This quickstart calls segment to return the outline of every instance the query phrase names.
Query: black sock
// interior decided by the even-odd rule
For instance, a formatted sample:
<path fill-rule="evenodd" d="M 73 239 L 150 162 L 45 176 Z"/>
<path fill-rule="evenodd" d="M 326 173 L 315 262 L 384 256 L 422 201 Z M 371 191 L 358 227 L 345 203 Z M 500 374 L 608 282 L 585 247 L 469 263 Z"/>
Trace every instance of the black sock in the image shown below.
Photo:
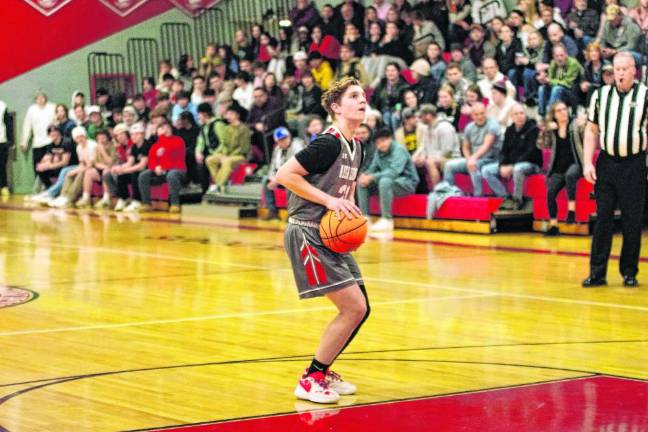
<path fill-rule="evenodd" d="M 330 365 L 327 365 L 320 362 L 315 358 L 314 357 L 308 369 L 307 375 L 318 372 L 326 373 Z"/>

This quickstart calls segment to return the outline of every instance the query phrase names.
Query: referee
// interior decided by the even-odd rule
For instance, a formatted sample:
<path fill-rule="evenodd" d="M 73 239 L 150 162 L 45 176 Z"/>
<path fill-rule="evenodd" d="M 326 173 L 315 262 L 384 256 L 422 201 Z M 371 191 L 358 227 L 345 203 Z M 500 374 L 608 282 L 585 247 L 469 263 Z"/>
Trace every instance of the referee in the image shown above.
<path fill-rule="evenodd" d="M 632 55 L 626 51 L 616 54 L 613 61 L 615 85 L 605 85 L 592 94 L 589 107 L 588 124 L 585 134 L 584 157 L 585 162 L 583 172 L 585 179 L 594 185 L 597 207 L 597 220 L 592 241 L 589 277 L 581 284 L 586 288 L 606 285 L 607 264 L 612 244 L 614 210 L 618 204 L 621 214 L 623 241 L 619 267 L 625 287 L 636 287 L 641 243 L 641 232 L 647 177 L 646 158 L 648 111 L 648 87 L 635 81 L 636 69 Z M 601 150 L 595 167 L 592 162 L 597 144 Z"/>

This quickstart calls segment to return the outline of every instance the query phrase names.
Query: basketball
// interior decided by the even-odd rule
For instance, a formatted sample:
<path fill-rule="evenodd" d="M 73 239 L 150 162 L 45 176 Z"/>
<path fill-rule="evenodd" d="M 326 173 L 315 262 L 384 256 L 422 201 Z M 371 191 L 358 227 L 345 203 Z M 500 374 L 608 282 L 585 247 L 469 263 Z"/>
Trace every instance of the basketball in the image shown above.
<path fill-rule="evenodd" d="M 323 244 L 329 249 L 338 253 L 346 253 L 358 249 L 364 242 L 367 232 L 367 220 L 363 215 L 350 219 L 341 212 L 341 219 L 338 219 L 334 211 L 329 210 L 322 218 L 320 224 L 320 234 Z"/>

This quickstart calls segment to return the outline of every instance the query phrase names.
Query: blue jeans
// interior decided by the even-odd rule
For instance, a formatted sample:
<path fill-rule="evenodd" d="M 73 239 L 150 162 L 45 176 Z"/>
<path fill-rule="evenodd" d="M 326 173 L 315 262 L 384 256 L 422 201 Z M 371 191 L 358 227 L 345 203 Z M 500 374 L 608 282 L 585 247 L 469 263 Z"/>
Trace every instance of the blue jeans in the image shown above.
<path fill-rule="evenodd" d="M 467 161 L 465 158 L 460 158 L 456 159 L 453 159 L 447 162 L 444 171 L 444 180 L 454 186 L 454 175 L 460 173 L 469 174 L 473 185 L 473 196 L 479 197 L 483 195 L 482 180 L 482 176 L 481 169 L 486 165 L 496 162 L 494 159 L 488 158 L 482 158 L 477 161 L 477 169 L 473 172 L 468 172 Z"/>
<path fill-rule="evenodd" d="M 536 77 L 536 73 L 535 69 L 531 68 L 525 68 L 521 71 L 521 75 L 519 69 L 513 69 L 508 72 L 508 77 L 515 86 L 516 90 L 521 85 L 523 86 L 524 96 L 521 100 L 527 101 L 531 99 L 535 99 L 537 94 L 537 89 L 538 87 Z"/>
<path fill-rule="evenodd" d="M 543 117 L 546 113 L 548 108 L 554 103 L 560 100 L 571 106 L 571 101 L 569 100 L 571 93 L 570 89 L 560 86 L 542 85 L 538 91 L 538 113 Z"/>
<path fill-rule="evenodd" d="M 519 201 L 523 200 L 523 188 L 525 179 L 530 175 L 540 172 L 540 168 L 536 165 L 529 162 L 518 162 L 513 165 L 513 181 L 514 185 L 513 198 Z M 500 163 L 496 162 L 484 166 L 481 171 L 488 184 L 497 197 L 506 197 L 508 194 L 506 189 L 501 180 L 499 173 Z"/>
<path fill-rule="evenodd" d="M 381 212 L 381 216 L 388 219 L 392 219 L 392 206 L 394 196 L 403 196 L 413 194 L 416 190 L 417 185 L 407 178 L 401 177 L 394 179 L 387 177 L 383 177 L 366 187 L 358 186 L 357 192 L 358 194 L 358 204 L 363 214 L 368 216 L 369 212 L 369 196 L 378 194 L 380 199 Z"/>
<path fill-rule="evenodd" d="M 57 179 L 55 183 L 46 190 L 49 196 L 53 198 L 58 196 L 62 189 L 67 173 L 72 170 L 78 167 L 78 165 L 72 165 L 62 168 L 60 171 Z"/>
<path fill-rule="evenodd" d="M 271 212 L 277 212 L 276 202 L 274 192 L 274 190 L 270 190 L 267 186 L 269 179 L 267 175 L 263 176 L 261 184 L 262 186 L 262 192 L 265 198 L 266 206 Z"/>

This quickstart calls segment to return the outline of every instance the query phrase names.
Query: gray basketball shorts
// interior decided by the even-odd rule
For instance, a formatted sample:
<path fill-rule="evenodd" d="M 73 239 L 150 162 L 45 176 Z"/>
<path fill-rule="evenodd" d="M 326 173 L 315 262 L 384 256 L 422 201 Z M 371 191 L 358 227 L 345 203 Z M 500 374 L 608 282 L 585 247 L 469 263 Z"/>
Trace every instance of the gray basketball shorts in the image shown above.
<path fill-rule="evenodd" d="M 321 242 L 318 225 L 307 226 L 289 223 L 284 235 L 284 247 L 290 259 L 300 299 L 322 296 L 330 292 L 345 288 L 355 283 L 362 284 L 362 277 L 358 266 L 354 258 L 348 253 L 342 254 L 331 251 Z"/>

